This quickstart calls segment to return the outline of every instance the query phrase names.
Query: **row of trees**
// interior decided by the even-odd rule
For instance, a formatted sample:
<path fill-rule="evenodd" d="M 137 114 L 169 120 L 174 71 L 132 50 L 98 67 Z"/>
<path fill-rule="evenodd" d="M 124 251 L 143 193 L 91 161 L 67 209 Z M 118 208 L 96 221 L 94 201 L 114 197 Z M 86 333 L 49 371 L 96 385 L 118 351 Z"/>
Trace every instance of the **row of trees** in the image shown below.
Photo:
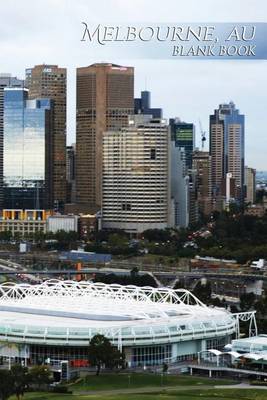
<path fill-rule="evenodd" d="M 94 279 L 92 280 L 95 282 L 100 282 L 108 284 L 114 284 L 114 283 L 122 285 L 133 285 L 141 287 L 142 286 L 146 286 L 157 287 L 157 283 L 153 276 L 152 275 L 147 273 L 145 274 L 140 274 L 138 268 L 136 267 L 131 270 L 129 275 L 117 275 L 112 273 L 108 274 L 104 274 L 98 273 L 96 274 Z"/>
<path fill-rule="evenodd" d="M 36 246 L 42 249 L 47 249 L 47 250 L 51 249 L 66 250 L 76 247 L 76 243 L 79 238 L 78 232 L 73 231 L 67 232 L 63 230 L 60 230 L 54 233 L 52 232 L 43 233 L 45 232 L 39 231 L 29 234 L 25 234 L 23 238 L 25 240 L 30 240 L 35 242 Z M 5 232 L 0 232 L 0 241 L 9 242 L 13 239 L 14 240 L 21 240 L 22 238 L 19 232 L 16 232 L 14 237 L 12 237 L 12 232 L 7 231 Z"/>

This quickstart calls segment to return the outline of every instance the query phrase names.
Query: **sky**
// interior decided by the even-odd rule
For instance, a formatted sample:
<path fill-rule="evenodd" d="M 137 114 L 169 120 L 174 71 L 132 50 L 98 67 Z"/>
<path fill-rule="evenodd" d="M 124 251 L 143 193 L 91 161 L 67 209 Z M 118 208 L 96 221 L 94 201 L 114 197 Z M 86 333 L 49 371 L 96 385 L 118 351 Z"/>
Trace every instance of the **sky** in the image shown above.
<path fill-rule="evenodd" d="M 76 68 L 89 65 L 95 62 L 112 62 L 135 67 L 135 95 L 139 96 L 141 90 L 151 90 L 152 107 L 163 107 L 165 118 L 178 116 L 185 121 L 195 123 L 197 136 L 196 144 L 200 147 L 201 138 L 199 126 L 199 119 L 208 136 L 209 116 L 220 103 L 234 101 L 237 107 L 246 119 L 246 164 L 259 170 L 267 170 L 267 126 L 266 122 L 267 104 L 267 61 L 250 61 L 181 60 L 121 59 L 117 57 L 106 59 L 103 51 L 103 59 L 99 59 L 89 45 L 80 41 L 83 31 L 81 22 L 85 21 L 91 24 L 131 23 L 174 22 L 178 23 L 209 22 L 267 22 L 267 1 L 263 0 L 188 0 L 62 0 L 0 0 L 1 19 L 0 30 L 0 73 L 8 72 L 23 79 L 25 69 L 42 63 L 59 65 L 68 69 L 67 127 L 68 143 L 75 142 L 75 102 Z"/>

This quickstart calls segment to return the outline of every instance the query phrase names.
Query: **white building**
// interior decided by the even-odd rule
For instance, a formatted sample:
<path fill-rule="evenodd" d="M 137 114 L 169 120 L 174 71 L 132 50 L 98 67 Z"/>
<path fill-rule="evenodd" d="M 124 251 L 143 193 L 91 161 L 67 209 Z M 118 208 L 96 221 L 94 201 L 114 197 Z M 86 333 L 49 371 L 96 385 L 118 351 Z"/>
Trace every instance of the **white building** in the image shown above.
<path fill-rule="evenodd" d="M 46 222 L 47 224 L 47 230 L 48 232 L 52 232 L 54 233 L 58 231 L 63 230 L 67 232 L 73 231 L 77 232 L 78 230 L 78 216 L 70 215 L 57 215 L 48 217 Z"/>
<path fill-rule="evenodd" d="M 104 229 L 118 228 L 136 234 L 148 229 L 163 229 L 171 225 L 170 186 L 170 138 L 168 125 L 164 119 L 152 119 L 152 115 L 135 115 L 129 117 L 129 126 L 118 131 L 109 131 L 103 134 L 103 178 L 102 201 L 102 225 Z"/>

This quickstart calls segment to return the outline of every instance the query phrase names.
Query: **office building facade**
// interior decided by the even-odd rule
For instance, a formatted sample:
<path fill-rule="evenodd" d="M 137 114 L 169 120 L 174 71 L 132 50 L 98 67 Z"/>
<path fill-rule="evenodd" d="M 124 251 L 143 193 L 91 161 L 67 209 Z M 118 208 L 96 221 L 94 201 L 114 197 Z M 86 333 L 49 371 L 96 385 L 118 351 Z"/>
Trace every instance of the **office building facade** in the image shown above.
<path fill-rule="evenodd" d="M 116 132 L 108 131 L 104 133 L 103 140 L 103 188 L 102 211 L 102 228 L 107 229 L 122 229 L 133 234 L 138 234 L 148 229 L 163 229 L 171 225 L 170 214 L 170 143 L 169 130 L 165 120 L 156 120 L 149 116 L 137 115 L 129 118 L 129 126 Z"/>
<path fill-rule="evenodd" d="M 185 153 L 186 170 L 192 169 L 192 155 L 195 148 L 195 129 L 194 124 L 190 123 L 182 122 L 179 118 L 175 118 L 169 120 L 171 131 L 171 137 L 174 142 L 176 147 L 183 148 Z"/>
<path fill-rule="evenodd" d="M 76 202 L 82 204 L 88 204 L 89 209 L 100 209 L 102 196 L 102 157 L 103 149 L 102 145 L 103 133 L 107 131 L 118 131 L 119 129 L 128 125 L 128 115 L 134 114 L 134 69 L 131 67 L 125 67 L 112 64 L 101 63 L 77 69 L 77 109 L 76 120 L 77 124 L 76 135 Z"/>
<path fill-rule="evenodd" d="M 210 150 L 212 166 L 212 185 L 214 196 L 220 195 L 221 191 L 222 180 L 226 178 L 227 173 L 231 173 L 236 185 L 236 200 L 243 202 L 242 201 L 244 197 L 244 150 L 245 146 L 244 141 L 245 120 L 244 115 L 241 115 L 233 102 L 226 104 L 220 104 L 218 109 L 215 110 L 213 115 L 210 116 Z"/>
<path fill-rule="evenodd" d="M 11 88 L 22 87 L 24 86 L 24 81 L 11 76 L 11 74 L 6 74 L 2 73 L 4 74 L 0 74 L 0 208 L 3 208 L 4 195 L 3 184 L 3 160 L 4 130 L 4 88 L 9 87 Z"/>
<path fill-rule="evenodd" d="M 52 133 L 52 103 L 50 99 L 40 99 L 28 100 L 28 90 L 21 88 L 4 88 L 4 182 L 4 208 L 9 209 L 31 209 L 50 208 L 52 202 L 51 195 L 52 180 L 51 167 L 50 145 Z"/>
<path fill-rule="evenodd" d="M 189 224 L 189 176 L 185 174 L 185 154 L 183 148 L 176 147 L 174 142 L 172 140 L 171 145 L 171 193 L 173 226 L 179 229 L 180 227 L 187 228 Z"/>
<path fill-rule="evenodd" d="M 246 203 L 255 204 L 256 200 L 256 170 L 247 166 L 245 168 L 245 182 L 246 192 L 245 199 Z"/>
<path fill-rule="evenodd" d="M 135 114 L 139 114 L 152 115 L 154 119 L 155 118 L 162 118 L 163 112 L 161 108 L 151 108 L 151 93 L 148 91 L 141 91 L 141 97 L 139 98 L 135 98 L 134 101 L 134 112 Z"/>
<path fill-rule="evenodd" d="M 48 98 L 52 100 L 54 105 L 53 114 L 53 135 L 50 150 L 52 157 L 52 187 L 53 207 L 55 211 L 61 211 L 66 201 L 66 89 L 67 73 L 65 68 L 61 68 L 56 65 L 44 65 L 36 65 L 35 67 L 26 69 L 26 78 L 25 83 L 29 90 L 29 99 L 42 98 Z"/>
<path fill-rule="evenodd" d="M 67 189 L 67 193 L 66 197 L 67 199 L 67 203 L 74 203 L 76 200 L 76 187 L 75 182 L 76 184 L 76 179 L 75 170 L 76 170 L 75 166 L 76 152 L 76 148 L 75 144 L 66 147 L 66 171 Z"/>
<path fill-rule="evenodd" d="M 208 216 L 212 211 L 212 194 L 211 171 L 211 155 L 207 152 L 197 150 L 193 152 L 192 164 L 193 170 L 197 171 L 196 172 L 196 192 L 198 207 L 200 214 Z"/>

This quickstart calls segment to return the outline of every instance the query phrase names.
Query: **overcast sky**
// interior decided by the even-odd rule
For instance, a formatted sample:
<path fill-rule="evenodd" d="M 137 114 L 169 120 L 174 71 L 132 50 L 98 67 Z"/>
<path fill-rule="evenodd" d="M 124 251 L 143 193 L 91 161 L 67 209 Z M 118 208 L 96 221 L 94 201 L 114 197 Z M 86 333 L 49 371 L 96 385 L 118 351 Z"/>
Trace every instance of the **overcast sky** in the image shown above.
<path fill-rule="evenodd" d="M 9 72 L 20 77 L 24 77 L 24 69 L 42 63 L 57 64 L 68 68 L 68 143 L 75 141 L 75 67 L 89 65 L 94 62 L 109 61 L 135 67 L 135 94 L 139 95 L 140 90 L 146 89 L 152 92 L 152 107 L 162 107 L 166 118 L 177 116 L 186 121 L 195 123 L 197 130 L 197 145 L 200 145 L 199 118 L 204 128 L 208 132 L 209 115 L 220 103 L 232 100 L 246 117 L 246 164 L 261 170 L 267 170 L 267 160 L 266 156 L 267 142 L 266 114 L 267 110 L 267 61 L 255 61 L 167 60 L 121 60 L 115 57 L 111 59 L 96 59 L 89 45 L 81 42 L 82 28 L 81 22 L 85 21 L 91 24 L 118 22 L 128 23 L 147 22 L 174 22 L 178 23 L 201 22 L 267 22 L 267 1 L 262 0 L 189 0 L 28 0 L 1 0 L 0 9 L 1 20 L 0 29 L 0 51 L 1 57 L 0 72 Z"/>

